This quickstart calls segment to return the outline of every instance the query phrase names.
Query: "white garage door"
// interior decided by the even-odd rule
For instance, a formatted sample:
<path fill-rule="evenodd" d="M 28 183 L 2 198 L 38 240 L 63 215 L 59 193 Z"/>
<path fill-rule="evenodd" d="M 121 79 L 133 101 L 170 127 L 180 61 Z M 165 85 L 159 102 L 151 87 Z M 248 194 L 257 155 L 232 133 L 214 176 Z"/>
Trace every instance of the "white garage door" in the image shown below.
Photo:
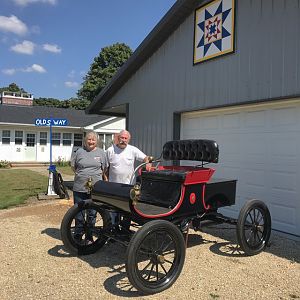
<path fill-rule="evenodd" d="M 264 201 L 269 207 L 272 218 L 272 228 L 278 230 L 300 236 L 300 100 L 293 100 L 263 104 L 251 105 L 187 113 L 182 114 L 181 121 L 181 139 L 195 138 L 216 140 L 219 145 L 220 151 L 220 163 L 211 166 L 216 168 L 215 177 L 238 178 L 236 205 L 228 209 L 222 210 L 225 215 L 236 217 L 243 203 L 248 199 L 256 198 Z"/>

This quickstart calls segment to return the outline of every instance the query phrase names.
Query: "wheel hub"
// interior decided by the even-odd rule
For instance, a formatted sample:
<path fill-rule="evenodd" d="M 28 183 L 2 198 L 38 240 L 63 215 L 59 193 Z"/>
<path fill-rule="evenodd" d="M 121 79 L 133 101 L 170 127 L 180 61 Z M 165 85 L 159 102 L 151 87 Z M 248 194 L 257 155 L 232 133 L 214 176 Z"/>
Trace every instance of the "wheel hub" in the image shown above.
<path fill-rule="evenodd" d="M 257 222 L 255 222 L 254 224 L 253 222 L 252 228 L 252 232 L 256 233 L 260 231 L 261 230 L 263 226 L 261 225 Z"/>
<path fill-rule="evenodd" d="M 252 231 L 257 232 L 258 225 L 256 224 L 258 223 L 253 223 L 252 230 Z"/>
<path fill-rule="evenodd" d="M 165 258 L 163 254 L 161 254 L 153 253 L 150 257 L 151 262 L 154 264 L 160 263 L 161 264 L 165 262 Z"/>
<path fill-rule="evenodd" d="M 165 261 L 165 259 L 163 255 L 157 255 L 157 261 L 160 263 L 164 263 Z"/>

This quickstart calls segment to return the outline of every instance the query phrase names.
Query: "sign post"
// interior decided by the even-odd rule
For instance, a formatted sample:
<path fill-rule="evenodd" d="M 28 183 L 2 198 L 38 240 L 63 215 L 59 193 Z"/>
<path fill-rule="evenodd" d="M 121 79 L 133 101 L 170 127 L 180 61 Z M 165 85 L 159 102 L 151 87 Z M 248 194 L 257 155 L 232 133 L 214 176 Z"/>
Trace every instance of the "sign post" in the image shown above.
<path fill-rule="evenodd" d="M 68 125 L 68 121 L 67 119 L 47 118 L 36 118 L 35 121 L 35 125 L 38 126 L 49 126 L 50 128 L 50 135 L 49 139 L 50 143 L 50 162 L 48 170 L 49 170 L 48 184 L 47 195 L 57 195 L 54 190 L 53 183 L 53 175 L 56 171 L 56 167 L 52 162 L 52 126 L 66 126 Z"/>

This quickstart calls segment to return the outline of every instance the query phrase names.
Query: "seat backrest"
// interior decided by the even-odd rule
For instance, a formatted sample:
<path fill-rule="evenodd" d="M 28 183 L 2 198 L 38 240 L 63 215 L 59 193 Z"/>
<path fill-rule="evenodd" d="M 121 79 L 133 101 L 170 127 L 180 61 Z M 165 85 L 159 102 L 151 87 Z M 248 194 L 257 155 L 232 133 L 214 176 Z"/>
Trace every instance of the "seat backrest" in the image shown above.
<path fill-rule="evenodd" d="M 215 141 L 211 140 L 194 140 L 180 140 L 170 141 L 166 142 L 163 148 L 163 160 L 190 160 L 206 162 L 213 163 L 217 163 L 219 158 L 219 149 L 218 145 Z"/>

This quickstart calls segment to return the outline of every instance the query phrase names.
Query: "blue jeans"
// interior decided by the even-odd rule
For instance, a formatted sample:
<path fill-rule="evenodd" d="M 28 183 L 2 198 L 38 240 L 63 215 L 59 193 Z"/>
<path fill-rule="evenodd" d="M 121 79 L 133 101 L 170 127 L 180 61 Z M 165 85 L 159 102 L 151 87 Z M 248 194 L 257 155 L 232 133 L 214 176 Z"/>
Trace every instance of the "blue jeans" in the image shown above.
<path fill-rule="evenodd" d="M 120 229 L 122 229 L 129 230 L 131 222 L 131 218 L 127 216 L 123 216 L 122 220 L 121 218 L 121 214 L 118 212 L 110 212 L 109 214 L 110 216 L 112 225 L 116 228 L 119 228 L 119 224 L 121 226 Z"/>
<path fill-rule="evenodd" d="M 83 213 L 78 213 L 75 217 L 75 235 L 79 237 L 80 237 L 84 234 L 92 235 L 89 233 L 84 232 L 84 224 L 86 220 L 88 227 L 89 228 L 93 228 L 95 224 L 96 220 L 96 210 L 91 209 L 87 209 L 86 211 L 85 209 L 86 215 Z M 73 193 L 74 199 L 74 204 L 78 204 L 88 199 L 90 199 L 90 195 L 87 193 L 74 191 Z M 92 237 L 88 237 L 86 238 L 90 238 Z"/>

